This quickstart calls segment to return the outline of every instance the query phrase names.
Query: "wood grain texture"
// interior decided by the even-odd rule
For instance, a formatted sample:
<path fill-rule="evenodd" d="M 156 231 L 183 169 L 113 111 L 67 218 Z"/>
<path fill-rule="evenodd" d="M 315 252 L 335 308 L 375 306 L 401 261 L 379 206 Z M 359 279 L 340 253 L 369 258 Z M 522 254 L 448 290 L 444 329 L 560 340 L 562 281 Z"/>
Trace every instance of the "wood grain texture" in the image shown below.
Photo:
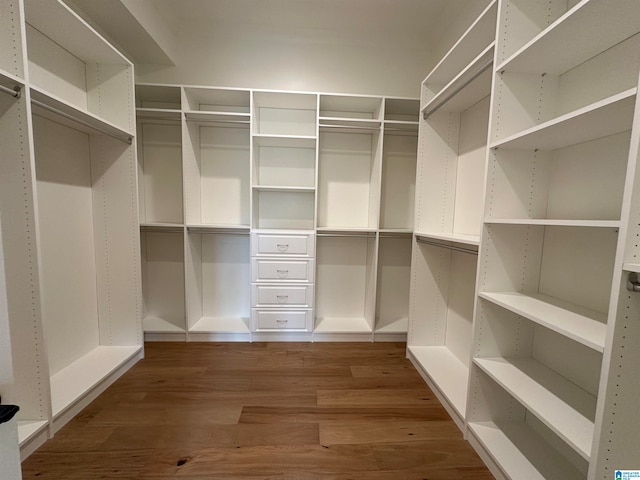
<path fill-rule="evenodd" d="M 28 479 L 208 480 L 460 480 L 488 480 L 493 478 L 429 389 L 406 359 L 404 343 L 258 343 L 254 344 L 196 343 L 147 343 L 146 357 L 23 463 L 23 479 Z"/>

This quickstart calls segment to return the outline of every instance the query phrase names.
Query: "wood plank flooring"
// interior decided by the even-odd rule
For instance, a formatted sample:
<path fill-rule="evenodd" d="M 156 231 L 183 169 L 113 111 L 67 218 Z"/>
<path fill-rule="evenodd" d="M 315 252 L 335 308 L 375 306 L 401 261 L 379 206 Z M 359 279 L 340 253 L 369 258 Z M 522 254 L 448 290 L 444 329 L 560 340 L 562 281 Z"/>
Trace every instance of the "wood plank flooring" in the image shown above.
<path fill-rule="evenodd" d="M 405 356 L 404 343 L 267 343 L 241 344 L 181 343 L 147 343 L 146 357 L 23 463 L 23 479 L 218 480 L 406 480 L 491 480 L 491 475 Z"/>

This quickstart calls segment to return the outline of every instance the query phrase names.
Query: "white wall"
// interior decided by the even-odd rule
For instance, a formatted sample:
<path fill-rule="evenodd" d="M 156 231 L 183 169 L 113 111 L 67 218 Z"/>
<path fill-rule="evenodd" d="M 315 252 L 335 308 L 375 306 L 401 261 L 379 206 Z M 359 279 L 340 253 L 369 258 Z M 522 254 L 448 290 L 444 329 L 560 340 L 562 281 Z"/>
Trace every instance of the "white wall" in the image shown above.
<path fill-rule="evenodd" d="M 180 54 L 177 66 L 173 67 L 143 65 L 136 68 L 138 82 L 195 84 L 254 88 L 372 94 L 402 96 L 419 96 L 419 82 L 424 78 L 424 65 L 429 62 L 429 51 L 424 48 L 395 48 L 366 44 L 343 43 L 335 39 L 328 41 L 321 38 L 311 38 L 303 33 L 299 36 L 281 35 L 259 29 L 251 31 L 226 31 L 218 29 L 207 35 L 180 36 Z"/>
<path fill-rule="evenodd" d="M 418 97 L 420 83 L 434 63 L 484 6 L 489 0 L 450 0 L 438 13 L 438 19 L 424 19 L 425 29 L 418 28 L 423 19 L 417 19 L 403 31 L 393 30 L 385 31 L 383 23 L 378 31 L 364 28 L 358 30 L 292 27 L 282 28 L 282 22 L 256 21 L 243 23 L 212 21 L 209 28 L 183 27 L 176 34 L 178 57 L 176 66 L 156 65 L 136 65 L 137 82 L 207 85 L 233 87 L 407 96 Z"/>

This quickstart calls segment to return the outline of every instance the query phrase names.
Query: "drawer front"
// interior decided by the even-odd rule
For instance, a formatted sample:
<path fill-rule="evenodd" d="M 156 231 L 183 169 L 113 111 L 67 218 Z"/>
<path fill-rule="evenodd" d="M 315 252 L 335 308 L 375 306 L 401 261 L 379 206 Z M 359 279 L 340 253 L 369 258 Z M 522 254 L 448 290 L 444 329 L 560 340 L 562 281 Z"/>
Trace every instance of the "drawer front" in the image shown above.
<path fill-rule="evenodd" d="M 301 330 L 310 331 L 311 325 L 310 321 L 312 314 L 312 310 L 296 311 L 267 311 L 252 309 L 252 322 L 254 330 Z"/>
<path fill-rule="evenodd" d="M 313 307 L 313 285 L 296 286 L 264 285 L 252 285 L 252 305 L 255 307 L 287 307 L 291 306 L 296 307 Z"/>
<path fill-rule="evenodd" d="M 258 259 L 254 258 L 252 261 L 252 282 L 314 282 L 314 260 L 292 260 L 270 259 Z"/>
<path fill-rule="evenodd" d="M 292 234 L 286 235 L 255 233 L 252 242 L 252 254 L 257 256 L 262 255 L 275 255 L 280 256 L 293 255 L 314 257 L 314 235 Z"/>

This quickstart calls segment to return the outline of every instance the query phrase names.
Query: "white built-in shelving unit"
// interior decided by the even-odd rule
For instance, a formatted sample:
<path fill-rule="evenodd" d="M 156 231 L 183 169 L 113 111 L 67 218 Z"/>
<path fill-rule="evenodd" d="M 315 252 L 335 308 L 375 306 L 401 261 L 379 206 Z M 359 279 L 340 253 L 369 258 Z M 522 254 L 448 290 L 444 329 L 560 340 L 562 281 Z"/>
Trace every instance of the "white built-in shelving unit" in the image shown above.
<path fill-rule="evenodd" d="M 417 186 L 411 282 L 410 322 L 408 342 L 408 356 L 438 396 L 459 426 L 464 429 L 467 400 L 477 257 L 481 223 L 491 84 L 491 65 L 493 60 L 497 2 L 491 2 L 423 81 L 418 155 Z"/>
<path fill-rule="evenodd" d="M 416 202 L 416 216 L 408 354 L 498 479 L 612 479 L 616 470 L 634 469 L 638 419 L 637 407 L 631 399 L 639 393 L 633 380 L 639 359 L 629 342 L 637 341 L 638 283 L 637 155 L 640 136 L 637 95 L 639 69 L 640 11 L 637 2 L 600 0 L 564 1 L 505 0 L 491 3 L 425 80 L 423 87 Z M 479 259 L 467 253 L 479 247 Z M 470 184 L 480 177 L 485 185 Z M 447 254 L 443 244 L 454 248 Z"/>
<path fill-rule="evenodd" d="M 137 88 L 139 178 L 145 309 L 145 337 L 149 340 L 254 340 L 267 339 L 366 340 L 398 340 L 406 337 L 419 103 L 417 99 L 168 85 L 140 84 Z"/>
<path fill-rule="evenodd" d="M 139 239 L 137 202 L 133 65 L 61 1 L 28 0 L 3 2 L 0 65 L 1 104 L 0 135 L 4 153 L 0 175 L 0 201 L 12 361 L 0 366 L 11 370 L 12 382 L 0 385 L 3 401 L 19 404 L 18 430 L 22 456 L 27 456 L 142 357 L 142 342 Z"/>

